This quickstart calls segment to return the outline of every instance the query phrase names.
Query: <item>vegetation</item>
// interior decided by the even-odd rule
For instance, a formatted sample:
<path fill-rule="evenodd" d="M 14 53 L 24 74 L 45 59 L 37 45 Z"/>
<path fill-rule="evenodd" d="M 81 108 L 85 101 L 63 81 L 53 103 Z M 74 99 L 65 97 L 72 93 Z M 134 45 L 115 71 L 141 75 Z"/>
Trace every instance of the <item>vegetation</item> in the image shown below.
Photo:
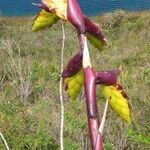
<path fill-rule="evenodd" d="M 49 29 L 35 33 L 31 31 L 32 18 L 5 18 L 1 17 L 0 20 L 0 131 L 5 137 L 11 149 L 18 150 L 24 149 L 33 150 L 55 150 L 59 149 L 60 114 L 59 88 L 60 61 L 61 41 L 62 36 L 61 31 L 61 25 L 58 24 Z M 113 13 L 108 13 L 100 17 L 92 18 L 100 24 L 104 30 L 109 42 L 108 46 L 101 52 L 97 51 L 91 44 L 90 47 L 92 62 L 97 70 L 103 70 L 122 67 L 123 72 L 121 76 L 120 81 L 129 95 L 132 109 L 132 122 L 130 126 L 125 125 L 114 113 L 111 109 L 109 109 L 104 133 L 105 146 L 105 150 L 138 149 L 144 150 L 150 148 L 149 117 L 149 113 L 150 105 L 149 101 L 150 71 L 149 57 L 150 49 L 150 12 L 144 12 L 132 13 L 121 11 L 117 11 Z M 65 150 L 71 150 L 90 149 L 87 130 L 86 119 L 86 109 L 83 94 L 81 94 L 77 101 L 70 102 L 66 95 L 65 98 L 65 129 L 64 134 Z M 71 28 L 67 22 L 65 31 L 67 35 L 65 46 L 65 56 L 64 64 L 66 64 L 69 58 L 78 50 L 74 45 L 78 44 L 76 36 L 76 31 Z M 104 98 L 100 94 L 99 89 L 97 89 L 98 96 L 101 101 L 98 103 L 101 110 L 101 104 L 105 102 Z M 0 139 L 0 149 L 5 149 L 3 142 Z"/>

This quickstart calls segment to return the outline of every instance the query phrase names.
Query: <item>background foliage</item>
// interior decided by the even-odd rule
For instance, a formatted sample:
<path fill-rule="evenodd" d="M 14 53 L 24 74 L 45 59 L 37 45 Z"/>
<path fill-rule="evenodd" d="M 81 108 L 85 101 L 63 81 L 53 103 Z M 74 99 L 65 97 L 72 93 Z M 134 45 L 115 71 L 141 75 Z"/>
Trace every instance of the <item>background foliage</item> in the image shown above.
<path fill-rule="evenodd" d="M 11 149 L 18 150 L 24 149 L 31 150 L 56 150 L 59 148 L 60 114 L 60 107 L 58 87 L 59 87 L 60 56 L 62 35 L 61 30 L 61 25 L 58 24 L 49 29 L 35 33 L 31 33 L 31 26 L 33 18 L 1 18 L 0 19 L 0 131 L 5 137 Z M 150 147 L 149 116 L 150 105 L 149 101 L 150 71 L 150 65 L 149 61 L 150 51 L 150 12 L 131 13 L 122 11 L 117 11 L 113 13 L 108 13 L 99 17 L 91 18 L 101 25 L 109 41 L 108 45 L 104 51 L 100 52 L 90 45 L 90 49 L 93 66 L 98 70 L 108 70 L 122 66 L 123 72 L 120 78 L 120 81 L 129 95 L 132 109 L 132 124 L 129 126 L 125 125 L 111 109 L 109 109 L 104 134 L 105 150 L 112 150 L 138 149 L 145 150 Z M 86 111 L 83 94 L 81 94 L 76 102 L 70 102 L 65 94 L 65 125 L 64 138 L 65 150 L 73 150 L 90 149 L 89 145 L 86 120 Z M 68 60 L 79 48 L 75 30 L 67 22 L 66 26 L 65 63 L 66 64 Z M 99 107 L 102 113 L 105 100 L 100 94 L 100 86 L 97 90 Z M 4 144 L 0 138 L 0 149 L 5 150 Z"/>

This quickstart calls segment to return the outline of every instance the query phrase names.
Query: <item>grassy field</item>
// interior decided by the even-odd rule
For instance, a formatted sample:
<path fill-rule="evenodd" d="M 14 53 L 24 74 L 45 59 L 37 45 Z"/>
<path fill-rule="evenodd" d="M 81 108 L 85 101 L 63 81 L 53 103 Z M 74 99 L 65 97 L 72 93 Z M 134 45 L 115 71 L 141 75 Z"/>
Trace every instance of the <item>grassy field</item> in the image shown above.
<path fill-rule="evenodd" d="M 5 18 L 1 17 L 0 20 L 0 131 L 5 137 L 11 150 L 55 150 L 59 149 L 60 115 L 59 85 L 60 65 L 60 56 L 62 35 L 61 28 L 61 24 L 59 23 L 51 28 L 35 33 L 30 32 L 33 18 Z M 119 11 L 112 13 L 108 13 L 102 16 L 91 18 L 101 25 L 109 42 L 108 46 L 101 52 L 100 52 L 90 45 L 90 51 L 93 65 L 96 70 L 107 70 L 122 67 L 123 71 L 119 80 L 124 87 L 130 98 L 130 102 L 132 107 L 132 124 L 128 126 L 109 108 L 104 134 L 104 143 L 105 150 L 148 150 L 150 146 L 150 86 L 150 12 L 139 12 L 133 13 Z M 82 95 L 74 102 L 70 102 L 65 94 L 65 118 L 64 141 L 65 150 L 86 150 L 90 149 L 87 129 L 86 110 L 84 99 Z M 79 49 L 78 40 L 76 37 L 76 32 L 68 22 L 65 29 L 66 38 L 64 58 L 65 56 L 64 64 L 66 64 L 69 58 Z M 105 101 L 100 92 L 100 86 L 97 90 L 99 109 L 103 110 Z M 6 150 L 2 141 L 0 138 L 0 150 Z"/>

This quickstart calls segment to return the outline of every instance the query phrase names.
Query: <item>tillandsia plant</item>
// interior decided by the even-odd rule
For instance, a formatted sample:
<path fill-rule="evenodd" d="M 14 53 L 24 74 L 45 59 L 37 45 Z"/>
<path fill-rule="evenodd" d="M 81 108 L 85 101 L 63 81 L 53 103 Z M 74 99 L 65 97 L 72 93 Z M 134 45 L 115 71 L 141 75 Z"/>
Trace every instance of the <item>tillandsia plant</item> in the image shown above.
<path fill-rule="evenodd" d="M 103 144 L 102 133 L 106 112 L 106 110 L 104 114 L 101 122 L 98 112 L 98 108 L 96 98 L 96 86 L 100 84 L 104 87 L 102 92 L 107 101 L 109 105 L 125 122 L 130 123 L 130 114 L 129 99 L 122 86 L 118 83 L 117 79 L 121 72 L 120 68 L 115 70 L 109 71 L 96 71 L 94 70 L 90 61 L 89 50 L 88 51 L 87 38 L 90 43 L 94 45 L 96 49 L 102 50 L 105 45 L 106 45 L 107 41 L 99 26 L 94 23 L 83 14 L 78 4 L 77 0 L 42 0 L 42 2 L 35 4 L 42 9 L 36 18 L 33 24 L 32 30 L 37 31 L 46 27 L 50 27 L 54 24 L 59 20 L 68 21 L 76 28 L 79 41 L 80 45 L 80 49 L 75 56 L 71 58 L 66 67 L 61 75 L 64 81 L 65 89 L 69 97 L 73 100 L 75 100 L 83 87 L 84 87 L 86 102 L 89 133 L 91 144 L 93 150 L 103 150 Z"/>

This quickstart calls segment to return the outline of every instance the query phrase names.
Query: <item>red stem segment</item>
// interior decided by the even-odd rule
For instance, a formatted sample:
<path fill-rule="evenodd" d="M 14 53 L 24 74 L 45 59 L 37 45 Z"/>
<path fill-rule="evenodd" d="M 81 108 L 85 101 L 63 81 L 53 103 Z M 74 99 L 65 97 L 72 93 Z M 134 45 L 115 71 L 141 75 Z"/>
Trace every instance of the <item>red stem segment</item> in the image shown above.
<path fill-rule="evenodd" d="M 99 118 L 98 109 L 96 98 L 96 82 L 95 84 L 96 79 L 95 72 L 89 67 L 83 69 L 84 73 L 84 84 L 86 100 L 87 107 L 88 119 L 88 124 L 90 137 L 92 148 L 94 150 L 102 150 L 103 145 L 102 142 L 102 137 L 100 133 L 98 131 L 100 124 Z"/>
<path fill-rule="evenodd" d="M 88 116 L 91 118 L 97 118 L 97 111 L 98 107 L 97 109 L 96 94 L 96 88 L 95 79 L 95 75 L 93 71 L 90 67 L 86 68 L 83 69 L 84 73 L 84 82 L 85 92 L 87 103 Z"/>
<path fill-rule="evenodd" d="M 68 4 L 67 11 L 67 18 L 77 30 L 79 34 L 84 33 L 85 31 L 85 26 L 83 14 L 78 4 L 77 0 L 67 0 L 67 6 Z"/>
<path fill-rule="evenodd" d="M 85 95 L 86 99 L 87 111 L 88 125 L 90 138 L 91 142 L 92 150 L 102 150 L 103 144 L 102 137 L 100 133 L 98 131 L 100 124 L 99 116 L 98 112 L 98 108 L 96 98 L 96 77 L 97 79 L 96 73 L 92 70 L 92 66 L 91 66 L 89 53 L 88 49 L 86 36 L 83 34 L 79 34 L 79 38 L 81 50 L 83 51 L 83 60 L 82 64 L 83 66 L 84 84 Z M 99 149 L 96 149 L 97 148 Z"/>

